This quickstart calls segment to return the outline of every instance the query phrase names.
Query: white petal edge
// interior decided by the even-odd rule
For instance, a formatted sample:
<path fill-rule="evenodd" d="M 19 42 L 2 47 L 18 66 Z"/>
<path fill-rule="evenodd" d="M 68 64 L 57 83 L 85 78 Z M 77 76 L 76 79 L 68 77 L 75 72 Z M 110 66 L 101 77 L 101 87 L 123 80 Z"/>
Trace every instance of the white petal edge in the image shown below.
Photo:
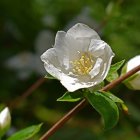
<path fill-rule="evenodd" d="M 79 50 L 80 52 L 87 51 L 88 49 L 88 48 L 90 41 L 88 39 L 84 39 L 84 41 L 80 39 L 77 40 L 75 39 L 71 36 L 62 31 L 58 31 L 56 35 L 54 48 L 55 48 L 58 58 L 61 64 L 62 65 L 66 68 L 64 69 L 69 69 L 70 65 L 69 62 L 73 60 L 77 59 L 78 55 Z"/>
<path fill-rule="evenodd" d="M 97 58 L 96 62 L 93 68 L 89 73 L 91 76 L 91 78 L 93 78 L 97 75 L 99 74 L 101 66 L 101 64 L 103 60 L 101 58 Z"/>
<path fill-rule="evenodd" d="M 61 71 L 59 67 L 61 67 L 59 65 L 59 61 L 58 61 L 56 53 L 54 48 L 50 48 L 52 49 L 49 49 L 41 55 L 41 59 L 44 63 L 44 66 L 47 72 L 58 79 L 60 79 L 62 71 L 61 73 Z"/>
<path fill-rule="evenodd" d="M 97 84 L 96 82 L 92 83 L 89 83 L 91 84 L 84 82 L 86 83 L 82 83 L 76 80 L 78 79 L 70 77 L 68 76 L 64 75 L 62 76 L 60 81 L 63 86 L 70 92 L 73 92 L 79 89 L 88 88 L 93 86 Z"/>
<path fill-rule="evenodd" d="M 110 46 L 105 42 L 101 40 L 93 40 L 92 38 L 89 48 L 89 50 L 94 57 L 97 58 L 96 63 L 99 61 L 99 58 L 102 59 L 102 63 L 104 63 L 100 65 L 103 65 L 103 69 L 102 72 L 103 70 L 102 75 L 100 71 L 100 75 L 97 77 L 101 77 L 99 78 L 103 77 L 102 79 L 104 80 L 107 75 L 110 68 L 110 67 L 112 60 L 112 59 L 115 55 L 112 50 Z M 92 71 L 94 71 L 94 66 L 93 68 L 90 73 L 90 74 L 93 78 L 92 73 L 93 73 Z M 101 64 L 101 59 L 100 62 Z M 101 66 L 100 68 L 102 68 Z M 93 75 L 95 75 L 94 73 Z M 101 72 L 101 69 L 100 70 Z"/>
<path fill-rule="evenodd" d="M 103 74 L 102 72 L 103 77 L 103 81 L 105 79 L 109 71 L 111 64 L 112 60 L 115 55 L 112 50 L 110 46 L 106 43 L 104 41 L 105 45 L 105 52 L 106 50 L 105 55 L 106 53 L 105 57 L 107 58 L 104 59 L 108 59 L 105 61 L 108 63 L 104 63 L 104 67 L 105 69 Z M 108 54 L 107 55 L 107 53 L 108 53 Z M 107 57 L 107 56 L 108 56 L 109 57 Z M 106 65 L 106 66 L 105 67 L 105 65 Z"/>
<path fill-rule="evenodd" d="M 100 38 L 96 31 L 95 31 L 88 26 L 84 24 L 80 23 L 77 23 L 77 24 L 70 28 L 67 32 L 69 34 L 75 38 L 75 39 L 82 38 L 80 37 L 84 38 L 82 37 L 93 39 L 99 39 L 100 41 Z"/>
<path fill-rule="evenodd" d="M 99 57 L 104 54 L 104 52 L 106 44 L 104 41 L 100 40 L 92 39 L 89 46 L 89 50 L 92 54 L 94 57 Z"/>

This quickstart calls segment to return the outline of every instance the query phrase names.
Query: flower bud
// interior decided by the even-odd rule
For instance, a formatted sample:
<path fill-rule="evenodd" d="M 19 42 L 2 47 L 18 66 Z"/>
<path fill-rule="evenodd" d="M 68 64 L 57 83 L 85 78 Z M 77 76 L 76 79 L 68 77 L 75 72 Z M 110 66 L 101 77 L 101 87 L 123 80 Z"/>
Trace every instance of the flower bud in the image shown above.
<path fill-rule="evenodd" d="M 124 81 L 124 83 L 129 89 L 136 90 L 140 90 L 140 71 L 139 71 Z M 122 74 L 125 74 L 126 73 L 137 66 L 140 65 L 140 55 L 136 56 L 128 61 L 126 65 L 124 66 L 122 70 Z"/>
<path fill-rule="evenodd" d="M 9 128 L 11 123 L 11 117 L 10 112 L 8 108 L 9 107 L 4 108 L 0 113 L 0 137 L 2 137 L 6 132 Z"/>

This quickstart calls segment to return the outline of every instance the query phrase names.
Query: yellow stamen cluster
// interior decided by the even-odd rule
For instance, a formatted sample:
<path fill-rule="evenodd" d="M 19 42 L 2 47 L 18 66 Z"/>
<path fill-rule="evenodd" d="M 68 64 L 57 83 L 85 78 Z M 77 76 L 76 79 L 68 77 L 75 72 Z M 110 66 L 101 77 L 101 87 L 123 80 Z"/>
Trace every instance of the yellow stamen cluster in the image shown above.
<path fill-rule="evenodd" d="M 80 75 L 85 75 L 89 74 L 89 73 L 93 67 L 94 62 L 92 58 L 92 55 L 88 52 L 80 53 L 79 51 L 80 55 L 80 58 L 77 60 L 72 61 L 71 63 L 73 66 L 73 72 Z"/>

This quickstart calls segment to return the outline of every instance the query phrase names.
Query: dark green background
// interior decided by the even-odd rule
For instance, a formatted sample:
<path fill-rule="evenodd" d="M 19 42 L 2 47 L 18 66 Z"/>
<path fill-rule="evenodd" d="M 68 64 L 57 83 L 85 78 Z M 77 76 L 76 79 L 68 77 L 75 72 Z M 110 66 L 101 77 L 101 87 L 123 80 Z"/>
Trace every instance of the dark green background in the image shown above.
<path fill-rule="evenodd" d="M 133 57 L 140 54 L 140 0 L 0 0 L 0 62 L 1 66 L 0 71 L 0 104 L 9 104 L 21 95 L 35 82 L 44 75 L 32 69 L 29 75 L 25 78 L 19 78 L 17 74 L 21 71 L 28 71 L 28 67 L 24 67 L 21 69 L 8 68 L 6 64 L 7 61 L 15 56 L 24 52 L 29 52 L 35 55 L 39 53 L 35 50 L 35 45 L 38 34 L 42 31 L 46 30 L 54 34 L 59 30 L 66 30 L 78 22 L 84 23 L 97 30 L 103 40 L 105 40 L 112 48 L 116 55 L 113 61 L 114 63 L 123 59 L 128 60 Z M 118 124 L 116 127 L 109 131 L 104 132 L 102 129 L 100 116 L 89 106 L 88 106 L 81 111 L 61 129 L 56 134 L 49 139 L 52 140 L 69 140 L 73 139 L 82 140 L 133 140 L 140 140 L 140 93 L 135 91 L 128 90 L 124 85 L 119 85 L 112 91 L 117 95 L 124 100 L 129 107 L 130 111 L 130 115 L 124 115 L 124 113 L 120 112 L 120 119 Z M 47 80 L 27 98 L 25 100 L 21 100 L 20 104 L 11 109 L 12 117 L 12 124 L 10 133 L 16 130 L 18 130 L 33 124 L 44 122 L 44 125 L 39 134 L 40 135 L 44 132 L 70 109 L 76 104 L 74 103 L 68 103 L 56 102 L 56 99 L 61 96 L 66 91 L 58 81 L 52 80 Z M 39 54 L 36 60 L 32 60 L 32 65 L 36 61 L 40 61 Z M 43 67 L 43 62 L 42 64 L 34 67 Z M 32 139 L 36 140 L 38 136 L 37 136 Z M 55 44 L 52 40 L 51 45 Z"/>

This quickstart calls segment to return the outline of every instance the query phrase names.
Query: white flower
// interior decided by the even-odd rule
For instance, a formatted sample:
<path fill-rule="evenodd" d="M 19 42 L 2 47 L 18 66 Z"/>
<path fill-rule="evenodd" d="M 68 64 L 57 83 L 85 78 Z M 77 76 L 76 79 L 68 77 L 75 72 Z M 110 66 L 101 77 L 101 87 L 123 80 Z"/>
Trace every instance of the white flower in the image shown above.
<path fill-rule="evenodd" d="M 127 87 L 134 90 L 140 90 L 140 71 L 139 71 L 133 75 L 126 80 L 124 82 Z M 139 65 L 140 65 L 140 55 L 136 56 L 129 60 L 125 66 L 123 67 L 122 72 L 123 74 L 126 73 L 135 67 Z"/>
<path fill-rule="evenodd" d="M 11 117 L 10 112 L 7 106 L 6 108 L 1 111 L 0 114 L 0 137 L 9 129 L 11 121 Z"/>
<path fill-rule="evenodd" d="M 59 79 L 62 84 L 66 87 L 68 91 L 72 92 L 79 89 L 84 88 L 88 88 L 96 85 L 102 82 L 105 78 L 107 74 L 110 67 L 111 61 L 114 54 L 108 44 L 101 40 L 97 33 L 86 25 L 79 23 L 78 23 L 68 30 L 67 33 L 63 31 L 58 31 L 56 35 L 54 47 L 49 49 L 41 56 L 41 60 L 44 62 L 44 66 L 47 72 L 58 79 Z"/>

